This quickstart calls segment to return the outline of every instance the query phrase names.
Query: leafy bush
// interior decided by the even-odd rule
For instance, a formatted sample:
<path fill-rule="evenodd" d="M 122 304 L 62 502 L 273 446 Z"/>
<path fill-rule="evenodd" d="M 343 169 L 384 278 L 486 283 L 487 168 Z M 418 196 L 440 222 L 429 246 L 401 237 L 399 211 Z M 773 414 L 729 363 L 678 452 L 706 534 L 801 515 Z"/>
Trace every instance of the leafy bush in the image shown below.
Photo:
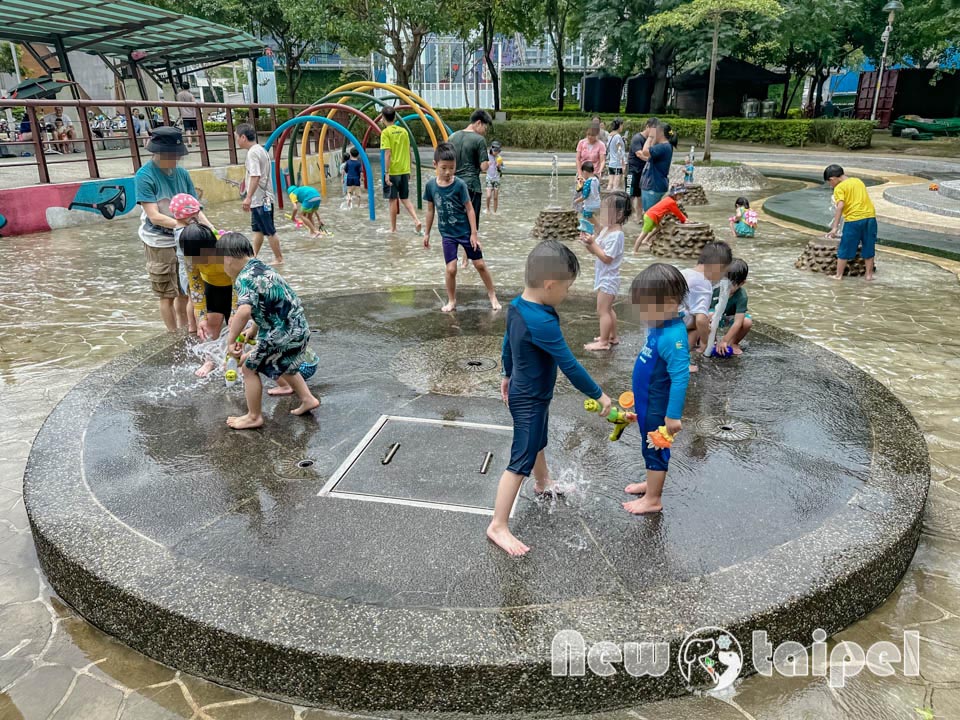
<path fill-rule="evenodd" d="M 713 129 L 713 137 L 719 140 L 728 140 L 778 144 L 788 146 L 800 146 L 809 141 L 811 120 L 742 119 L 736 118 L 724 118 L 715 121 Z"/>
<path fill-rule="evenodd" d="M 846 120 L 844 121 L 834 121 L 834 132 L 829 143 L 848 149 L 870 148 L 874 126 L 874 122 L 867 120 Z"/>

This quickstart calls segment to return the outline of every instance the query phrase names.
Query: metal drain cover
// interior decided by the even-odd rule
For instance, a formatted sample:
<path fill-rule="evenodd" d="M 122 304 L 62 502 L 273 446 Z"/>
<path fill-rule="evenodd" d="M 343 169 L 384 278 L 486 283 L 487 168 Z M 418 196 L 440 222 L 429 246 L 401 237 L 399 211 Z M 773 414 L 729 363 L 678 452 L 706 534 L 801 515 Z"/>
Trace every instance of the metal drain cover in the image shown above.
<path fill-rule="evenodd" d="M 471 372 L 484 372 L 494 370 L 498 367 L 498 362 L 492 358 L 479 356 L 477 357 L 469 357 L 458 360 L 455 364 L 459 369 Z"/>
<path fill-rule="evenodd" d="M 325 452 L 321 452 L 302 457 L 297 457 L 279 460 L 274 467 L 274 473 L 281 478 L 291 480 L 308 480 L 321 479 L 330 473 L 336 466 L 336 459 L 331 455 Z"/>
<path fill-rule="evenodd" d="M 488 515 L 492 515 L 500 469 L 509 461 L 512 436 L 512 427 L 472 422 L 382 415 L 320 490 L 319 496 Z M 456 448 L 456 453 L 448 454 L 446 448 Z"/>
<path fill-rule="evenodd" d="M 697 433 L 706 436 L 729 441 L 739 441 L 751 439 L 758 436 L 758 432 L 754 426 L 740 419 L 722 416 L 706 416 L 695 421 L 694 426 Z"/>

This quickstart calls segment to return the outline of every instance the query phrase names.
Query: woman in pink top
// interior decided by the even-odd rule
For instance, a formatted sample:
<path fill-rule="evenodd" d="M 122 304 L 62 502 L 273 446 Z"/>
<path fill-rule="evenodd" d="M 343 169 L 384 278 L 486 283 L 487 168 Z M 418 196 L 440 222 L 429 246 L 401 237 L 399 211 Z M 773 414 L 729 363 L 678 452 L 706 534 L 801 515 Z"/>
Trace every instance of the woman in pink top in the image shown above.
<path fill-rule="evenodd" d="M 584 162 L 589 161 L 594 164 L 594 173 L 599 178 L 604 170 L 606 149 L 603 143 L 600 142 L 598 138 L 600 127 L 596 124 L 591 124 L 586 133 L 586 137 L 580 140 L 577 147 L 576 160 L 577 173 L 578 177 L 582 177 L 581 167 Z"/>

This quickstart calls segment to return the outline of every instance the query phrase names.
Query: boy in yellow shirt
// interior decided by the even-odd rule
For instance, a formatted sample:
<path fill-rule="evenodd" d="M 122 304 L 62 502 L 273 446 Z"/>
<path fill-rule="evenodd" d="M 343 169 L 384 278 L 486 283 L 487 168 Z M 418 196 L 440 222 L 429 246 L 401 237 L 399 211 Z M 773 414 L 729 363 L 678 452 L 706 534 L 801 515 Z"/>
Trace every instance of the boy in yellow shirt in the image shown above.
<path fill-rule="evenodd" d="M 409 197 L 409 188 L 411 161 L 409 136 L 406 130 L 396 123 L 396 110 L 389 106 L 383 108 L 381 124 L 384 126 L 380 136 L 380 145 L 384 153 L 385 176 L 384 181 L 384 191 L 389 201 L 390 213 L 390 232 L 397 232 L 397 221 L 401 203 L 414 221 L 416 234 L 422 234 L 422 224 L 418 218 L 414 207 Z"/>
<path fill-rule="evenodd" d="M 837 272 L 833 279 L 842 280 L 848 262 L 855 258 L 858 248 L 866 266 L 866 280 L 870 281 L 874 280 L 874 267 L 875 247 L 877 239 L 877 225 L 875 209 L 864 184 L 860 179 L 846 176 L 842 167 L 833 163 L 824 170 L 823 177 L 833 190 L 833 198 L 836 204 L 836 211 L 827 238 L 836 238 L 841 215 L 845 221 L 837 253 Z"/>

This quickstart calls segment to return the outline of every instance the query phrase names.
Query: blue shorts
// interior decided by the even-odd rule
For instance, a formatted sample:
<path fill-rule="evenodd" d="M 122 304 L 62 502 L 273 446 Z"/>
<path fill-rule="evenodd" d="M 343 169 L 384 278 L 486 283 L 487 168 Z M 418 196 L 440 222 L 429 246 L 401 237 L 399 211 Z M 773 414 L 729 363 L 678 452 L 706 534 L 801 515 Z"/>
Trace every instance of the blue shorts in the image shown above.
<path fill-rule="evenodd" d="M 643 189 L 641 192 L 641 200 L 642 208 L 644 213 L 652 207 L 663 198 L 666 192 L 661 192 Z"/>
<path fill-rule="evenodd" d="M 442 245 L 445 263 L 449 263 L 457 260 L 459 247 L 463 246 L 468 260 L 480 260 L 484 257 L 480 248 L 474 249 L 471 244 L 469 239 L 456 239 L 444 237 L 442 240 Z"/>
<path fill-rule="evenodd" d="M 649 471 L 660 471 L 667 472 L 670 458 L 670 449 L 649 448 L 647 441 L 647 433 L 658 430 L 665 423 L 665 415 L 648 413 L 643 423 L 637 423 L 641 433 L 642 453 L 645 463 L 645 468 Z"/>
<path fill-rule="evenodd" d="M 307 199 L 301 203 L 301 207 L 303 212 L 307 213 L 315 211 L 318 209 L 321 203 L 321 199 L 318 195 L 317 197 Z"/>
<path fill-rule="evenodd" d="M 514 423 L 514 430 L 510 461 L 507 470 L 523 477 L 529 477 L 532 473 L 538 453 L 548 445 L 548 425 L 549 401 L 538 400 L 527 398 L 509 397 L 509 407 Z"/>
<path fill-rule="evenodd" d="M 251 230 L 255 233 L 259 232 L 269 237 L 276 234 L 272 205 L 268 211 L 264 206 L 251 208 Z"/>
<path fill-rule="evenodd" d="M 840 242 L 838 248 L 837 255 L 839 259 L 848 261 L 854 259 L 858 249 L 861 248 L 861 258 L 866 259 L 874 258 L 878 229 L 876 217 L 854 221 L 848 221 L 844 223 Z"/>

